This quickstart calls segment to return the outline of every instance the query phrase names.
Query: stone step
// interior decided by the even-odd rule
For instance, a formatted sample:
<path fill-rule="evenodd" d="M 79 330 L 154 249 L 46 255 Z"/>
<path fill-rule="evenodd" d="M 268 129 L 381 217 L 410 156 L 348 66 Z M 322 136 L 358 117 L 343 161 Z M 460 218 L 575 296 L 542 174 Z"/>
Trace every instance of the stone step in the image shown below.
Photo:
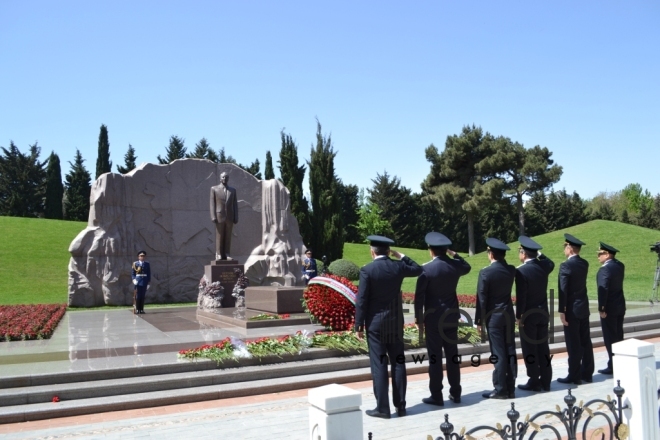
<path fill-rule="evenodd" d="M 227 370 L 218 370 L 194 373 L 184 373 L 81 383 L 75 383 L 2 390 L 2 399 L 9 404 L 0 408 L 0 423 L 13 423 L 103 412 L 151 407 L 279 392 L 315 387 L 333 383 L 343 383 L 370 380 L 370 371 L 367 356 L 361 355 L 341 358 L 291 362 L 283 364 Z M 428 366 L 424 363 L 415 363 L 411 355 L 424 353 L 423 348 L 407 352 L 407 374 L 419 374 L 427 372 Z M 485 347 L 462 347 L 463 366 L 470 366 L 470 354 L 476 353 L 474 349 L 480 348 L 482 363 L 491 355 Z M 660 328 L 627 334 L 627 338 L 647 339 L 660 336 Z M 554 343 L 550 348 L 552 354 L 565 351 L 564 343 Z M 603 345 L 603 338 L 593 338 L 595 348 Z M 56 403 L 50 401 L 55 394 L 62 400 Z M 519 349 L 517 357 L 522 358 Z"/>

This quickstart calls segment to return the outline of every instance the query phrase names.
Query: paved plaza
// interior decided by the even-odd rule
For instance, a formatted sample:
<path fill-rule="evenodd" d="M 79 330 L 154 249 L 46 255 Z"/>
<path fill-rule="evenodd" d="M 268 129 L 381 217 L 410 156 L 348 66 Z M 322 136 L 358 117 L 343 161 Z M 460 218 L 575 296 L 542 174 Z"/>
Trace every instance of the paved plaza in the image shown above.
<path fill-rule="evenodd" d="M 182 439 L 258 439 L 262 438 L 309 439 L 307 389 L 279 393 L 97 414 L 0 425 L 0 437 L 8 439 L 131 439 L 135 438 Z M 157 309 L 148 310 L 144 319 L 125 310 L 68 312 L 51 340 L 4 343 L 0 345 L 0 377 L 7 379 L 22 374 L 43 372 L 100 370 L 121 365 L 146 365 L 167 362 L 188 362 L 175 359 L 179 349 L 223 339 L 230 330 L 240 337 L 275 334 L 294 329 L 262 329 L 248 335 L 237 329 L 200 328 L 199 324 L 185 321 L 192 319 L 184 309 L 165 320 L 159 320 Z M 364 439 L 370 431 L 375 439 L 426 439 L 427 435 L 438 436 L 445 413 L 458 431 L 481 424 L 507 423 L 506 413 L 513 401 L 522 418 L 544 409 L 552 410 L 557 405 L 564 407 L 563 399 L 569 387 L 553 381 L 551 393 L 535 393 L 518 391 L 516 400 L 483 400 L 481 393 L 491 389 L 492 364 L 462 368 L 463 397 L 460 405 L 447 400 L 444 409 L 421 404 L 421 399 L 428 396 L 428 378 L 426 374 L 409 375 L 407 397 L 408 417 L 385 420 L 364 416 Z M 595 374 L 593 383 L 579 386 L 573 392 L 578 401 L 613 396 L 613 381 L 611 377 Z M 343 384 L 360 391 L 363 397 L 362 410 L 374 408 L 375 402 L 370 381 Z M 566 353 L 557 353 L 553 360 L 554 378 L 565 376 L 567 370 Z M 607 356 L 603 347 L 595 349 L 596 369 L 604 368 Z M 656 360 L 660 363 L 660 338 L 647 340 L 656 344 Z M 524 366 L 520 362 L 518 383 L 525 383 Z"/>

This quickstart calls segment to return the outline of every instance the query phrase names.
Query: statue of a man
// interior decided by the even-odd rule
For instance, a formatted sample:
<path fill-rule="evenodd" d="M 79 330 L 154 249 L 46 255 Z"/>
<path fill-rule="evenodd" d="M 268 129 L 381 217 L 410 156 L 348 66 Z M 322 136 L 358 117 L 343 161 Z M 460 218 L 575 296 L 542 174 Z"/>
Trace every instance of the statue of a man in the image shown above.
<path fill-rule="evenodd" d="M 216 225 L 216 259 L 226 260 L 230 251 L 233 225 L 238 222 L 238 209 L 236 189 L 228 186 L 229 177 L 224 171 L 220 176 L 220 185 L 211 187 L 210 196 L 210 209 L 211 219 Z"/>

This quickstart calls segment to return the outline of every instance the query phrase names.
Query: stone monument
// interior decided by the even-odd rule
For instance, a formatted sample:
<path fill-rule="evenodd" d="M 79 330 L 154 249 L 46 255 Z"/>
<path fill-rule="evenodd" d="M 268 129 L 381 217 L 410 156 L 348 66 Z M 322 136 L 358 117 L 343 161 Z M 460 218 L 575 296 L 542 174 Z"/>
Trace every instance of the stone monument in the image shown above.
<path fill-rule="evenodd" d="M 152 280 L 147 295 L 147 303 L 197 302 L 199 281 L 211 266 L 209 280 L 213 281 L 213 270 L 222 272 L 223 261 L 242 266 L 251 286 L 305 286 L 301 275 L 304 247 L 296 219 L 291 213 L 288 190 L 277 180 L 260 181 L 234 164 L 218 164 L 202 159 L 181 159 L 166 165 L 143 164 L 127 174 L 105 173 L 92 186 L 88 225 L 71 243 L 69 269 L 69 305 L 83 307 L 132 304 L 131 262 L 137 250 L 146 249 L 151 264 Z M 231 227 L 231 260 L 216 260 L 215 226 L 209 218 L 208 202 L 212 187 L 220 185 L 223 172 L 236 190 L 236 204 L 240 221 Z M 234 299 L 231 295 L 236 279 L 232 271 L 232 282 L 224 284 L 223 306 L 233 306 Z M 249 306 L 249 287 L 245 297 Z"/>

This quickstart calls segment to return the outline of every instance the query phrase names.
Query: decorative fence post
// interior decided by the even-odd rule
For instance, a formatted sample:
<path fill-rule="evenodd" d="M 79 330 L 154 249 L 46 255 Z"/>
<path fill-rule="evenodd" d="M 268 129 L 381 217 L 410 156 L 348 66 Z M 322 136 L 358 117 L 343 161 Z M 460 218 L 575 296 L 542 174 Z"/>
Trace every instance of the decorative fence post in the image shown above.
<path fill-rule="evenodd" d="M 628 406 L 623 413 L 630 430 L 630 440 L 660 440 L 658 409 L 656 370 L 656 363 L 654 353 L 655 348 L 654 344 L 634 339 L 629 339 L 612 345 L 614 377 L 615 381 L 619 379 L 626 392 L 626 402 Z"/>
<path fill-rule="evenodd" d="M 362 413 L 360 406 L 362 402 L 361 393 L 336 383 L 308 390 L 308 400 L 310 404 L 309 412 L 310 440 L 363 440 L 363 433 Z"/>

